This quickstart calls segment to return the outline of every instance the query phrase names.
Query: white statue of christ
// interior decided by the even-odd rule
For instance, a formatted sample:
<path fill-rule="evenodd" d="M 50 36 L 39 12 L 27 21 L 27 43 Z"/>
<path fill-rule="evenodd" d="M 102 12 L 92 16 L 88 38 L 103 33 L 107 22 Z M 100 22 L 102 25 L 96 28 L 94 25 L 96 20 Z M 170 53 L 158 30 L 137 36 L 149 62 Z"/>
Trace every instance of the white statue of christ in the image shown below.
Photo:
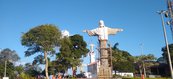
<path fill-rule="evenodd" d="M 102 20 L 100 20 L 99 23 L 99 27 L 95 29 L 91 30 L 85 30 L 82 32 L 86 32 L 91 36 L 98 36 L 98 39 L 101 40 L 108 40 L 108 35 L 113 35 L 117 33 L 118 32 L 123 31 L 123 29 L 115 28 L 111 28 L 107 27 L 104 25 L 104 21 Z"/>

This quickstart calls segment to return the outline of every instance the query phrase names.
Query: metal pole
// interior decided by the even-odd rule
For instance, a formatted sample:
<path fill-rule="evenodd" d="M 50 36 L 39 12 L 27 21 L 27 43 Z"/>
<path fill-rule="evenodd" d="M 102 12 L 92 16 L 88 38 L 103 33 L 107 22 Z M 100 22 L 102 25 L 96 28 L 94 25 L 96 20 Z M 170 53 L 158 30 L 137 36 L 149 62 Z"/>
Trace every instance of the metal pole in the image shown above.
<path fill-rule="evenodd" d="M 4 77 L 6 77 L 6 65 L 7 61 L 5 59 L 5 66 Z"/>
<path fill-rule="evenodd" d="M 142 60 L 142 64 L 144 75 L 145 79 L 146 77 L 146 72 L 144 60 Z M 141 45 L 141 57 L 143 54 L 143 44 L 139 44 Z"/>
<path fill-rule="evenodd" d="M 168 10 L 170 14 L 171 20 L 173 19 L 172 8 L 172 0 L 167 0 Z"/>
<path fill-rule="evenodd" d="M 173 25 L 173 20 L 172 7 L 172 0 L 167 0 L 168 10 L 168 14 L 169 12 L 168 16 L 170 17 L 170 27 L 172 34 L 172 40 L 173 38 L 173 27 L 172 29 Z"/>
<path fill-rule="evenodd" d="M 163 17 L 163 15 L 162 14 L 166 11 L 160 11 L 159 13 L 161 17 L 163 30 L 164 34 L 164 37 L 167 50 L 168 60 L 170 68 L 171 75 L 171 79 L 173 79 L 173 73 L 171 60 L 169 48 L 167 37 L 165 25 Z"/>

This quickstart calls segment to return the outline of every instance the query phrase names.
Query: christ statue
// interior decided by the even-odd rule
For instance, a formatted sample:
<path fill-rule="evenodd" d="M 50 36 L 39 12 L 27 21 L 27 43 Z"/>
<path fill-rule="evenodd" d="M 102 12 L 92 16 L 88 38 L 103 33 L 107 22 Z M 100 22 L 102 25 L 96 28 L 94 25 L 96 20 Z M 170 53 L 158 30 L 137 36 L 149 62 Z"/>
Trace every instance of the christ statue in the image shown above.
<path fill-rule="evenodd" d="M 106 79 L 110 77 L 110 78 L 112 77 L 112 73 L 110 65 L 108 61 L 109 57 L 109 55 L 108 50 L 109 50 L 110 53 L 111 51 L 112 50 L 107 49 L 107 45 L 108 35 L 111 35 L 116 34 L 121 31 L 123 31 L 123 29 L 115 28 L 111 28 L 107 27 L 104 25 L 104 21 L 102 20 L 100 20 L 99 23 L 99 27 L 95 29 L 91 30 L 86 30 L 82 31 L 88 33 L 88 35 L 93 36 L 98 36 L 99 44 L 100 60 L 100 64 L 99 73 L 97 74 L 99 79 Z"/>

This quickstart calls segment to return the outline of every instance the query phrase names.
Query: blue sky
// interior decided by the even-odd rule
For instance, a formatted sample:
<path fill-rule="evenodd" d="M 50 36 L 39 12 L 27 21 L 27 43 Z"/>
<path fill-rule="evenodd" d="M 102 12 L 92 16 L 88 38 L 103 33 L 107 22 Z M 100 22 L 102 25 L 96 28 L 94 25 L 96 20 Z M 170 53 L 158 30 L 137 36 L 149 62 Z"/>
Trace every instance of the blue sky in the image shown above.
<path fill-rule="evenodd" d="M 119 47 L 120 49 L 128 51 L 131 55 L 136 56 L 141 54 L 140 43 L 143 43 L 144 54 L 153 54 L 157 57 L 160 57 L 162 53 L 161 51 L 161 47 L 165 46 L 163 35 L 163 31 L 162 29 L 160 16 L 156 12 L 160 10 L 166 10 L 166 4 L 165 0 L 48 0 L 0 0 L 0 38 L 1 36 L 0 43 L 0 48 L 4 49 L 5 48 L 9 48 L 16 51 L 21 58 L 21 62 L 30 62 L 33 60 L 33 56 L 29 57 L 24 57 L 24 52 L 27 48 L 21 45 L 21 38 L 22 32 L 26 32 L 30 29 L 36 26 L 43 24 L 54 24 L 58 26 L 60 30 L 65 30 L 65 29 L 69 31 L 71 35 L 75 34 L 79 34 L 83 36 L 85 41 L 89 44 L 90 43 L 97 44 L 97 37 L 90 37 L 85 33 L 82 32 L 82 30 L 87 29 L 93 29 L 98 27 L 98 20 L 104 20 L 106 26 L 113 28 L 121 28 L 125 30 L 113 36 L 109 36 L 109 42 L 112 45 L 117 42 L 119 43 Z M 172 38 L 169 27 L 167 25 L 167 31 L 169 43 L 172 43 Z M 89 58 L 85 58 L 85 61 L 88 62 Z"/>

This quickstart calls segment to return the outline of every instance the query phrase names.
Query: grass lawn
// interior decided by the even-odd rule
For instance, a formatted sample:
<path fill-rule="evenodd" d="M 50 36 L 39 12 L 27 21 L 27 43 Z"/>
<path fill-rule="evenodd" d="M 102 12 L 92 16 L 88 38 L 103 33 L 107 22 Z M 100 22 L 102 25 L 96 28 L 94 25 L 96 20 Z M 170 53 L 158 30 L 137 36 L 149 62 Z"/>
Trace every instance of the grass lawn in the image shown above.
<path fill-rule="evenodd" d="M 170 78 L 166 78 L 162 77 L 164 78 L 144 78 L 147 79 L 172 79 Z M 121 78 L 124 79 L 142 79 L 139 77 L 137 78 Z"/>

